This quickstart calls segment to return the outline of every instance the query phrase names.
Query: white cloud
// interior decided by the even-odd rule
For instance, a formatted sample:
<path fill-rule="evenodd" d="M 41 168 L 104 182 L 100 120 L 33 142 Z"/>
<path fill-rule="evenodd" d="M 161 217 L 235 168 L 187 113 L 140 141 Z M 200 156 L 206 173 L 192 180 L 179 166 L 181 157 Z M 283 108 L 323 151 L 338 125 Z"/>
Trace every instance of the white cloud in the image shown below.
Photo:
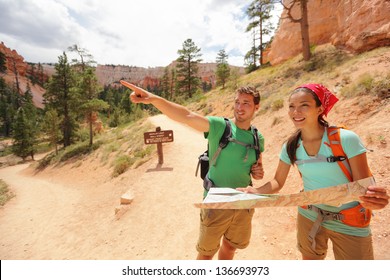
<path fill-rule="evenodd" d="M 99 64 L 118 64 L 140 66 L 144 67 L 165 66 L 177 58 L 177 50 L 181 49 L 183 42 L 190 37 L 201 50 L 203 62 L 214 62 L 218 51 L 224 48 L 229 55 L 229 63 L 235 65 L 244 65 L 243 57 L 250 48 L 251 42 L 250 35 L 244 32 L 248 23 L 245 14 L 245 7 L 251 1 L 237 0 L 202 0 L 198 1 L 188 0 L 112 0 L 108 1 L 100 0 L 0 0 L 0 39 L 9 47 L 17 50 L 27 61 L 36 62 L 57 62 L 59 55 L 70 46 L 76 44 L 88 50 Z"/>

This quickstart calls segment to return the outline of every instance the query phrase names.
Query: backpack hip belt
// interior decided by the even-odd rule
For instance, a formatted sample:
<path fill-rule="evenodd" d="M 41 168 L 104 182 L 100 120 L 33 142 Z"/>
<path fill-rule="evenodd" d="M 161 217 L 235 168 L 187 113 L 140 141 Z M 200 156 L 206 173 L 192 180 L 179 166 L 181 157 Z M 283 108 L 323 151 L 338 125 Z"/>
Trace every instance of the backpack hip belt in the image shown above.
<path fill-rule="evenodd" d="M 321 209 L 313 205 L 301 206 L 301 208 L 311 210 L 317 213 L 317 217 L 309 233 L 308 237 L 312 244 L 312 249 L 314 250 L 316 246 L 315 236 L 316 236 L 320 229 L 320 227 L 324 221 L 332 220 L 336 221 L 340 221 L 345 224 L 350 226 L 357 227 L 361 228 L 369 226 L 372 214 L 371 210 L 365 208 L 359 203 L 357 206 L 350 208 L 342 210 L 339 212 L 333 212 Z"/>
<path fill-rule="evenodd" d="M 338 220 L 347 225 L 354 227 L 366 227 L 369 225 L 372 214 L 371 210 L 365 208 L 359 203 L 357 206 L 343 210 L 338 213 L 323 210 L 313 205 L 303 206 L 302 208 L 314 211 L 318 214 L 317 218 L 313 225 L 308 237 L 311 241 L 313 250 L 315 249 L 315 237 L 319 230 L 322 223 L 327 220 Z M 304 160 L 297 160 L 296 162 L 297 166 L 302 164 L 320 162 L 337 163 L 347 179 L 351 182 L 353 181 L 352 171 L 349 162 L 348 158 L 342 146 L 340 133 L 340 129 L 345 127 L 330 126 L 325 129 L 329 140 L 329 143 L 324 142 L 324 144 L 331 148 L 332 155 L 327 157 L 319 155 L 315 158 Z"/>

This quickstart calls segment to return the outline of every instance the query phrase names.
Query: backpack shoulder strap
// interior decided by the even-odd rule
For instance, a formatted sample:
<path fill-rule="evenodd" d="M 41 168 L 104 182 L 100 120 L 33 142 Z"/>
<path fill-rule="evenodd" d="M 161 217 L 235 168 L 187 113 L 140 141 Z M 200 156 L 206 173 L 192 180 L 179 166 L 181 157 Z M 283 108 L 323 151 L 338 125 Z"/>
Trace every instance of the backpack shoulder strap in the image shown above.
<path fill-rule="evenodd" d="M 341 144 L 340 131 L 340 127 L 336 126 L 331 126 L 327 128 L 327 132 L 329 141 L 329 145 L 332 151 L 333 155 L 339 166 L 349 181 L 353 181 L 352 177 L 352 173 L 347 156 L 343 149 Z"/>
<path fill-rule="evenodd" d="M 230 121 L 228 118 L 224 118 L 225 124 L 225 128 L 223 133 L 219 141 L 219 145 L 217 150 L 214 155 L 211 161 L 211 164 L 214 165 L 216 164 L 216 161 L 221 151 L 221 150 L 225 148 L 229 142 L 229 140 L 232 136 L 232 130 Z"/>
<path fill-rule="evenodd" d="M 254 139 L 254 146 L 256 157 L 256 162 L 259 159 L 260 155 L 260 145 L 258 133 L 258 129 L 255 126 L 251 125 L 251 129 Z"/>
<path fill-rule="evenodd" d="M 221 137 L 219 143 L 219 147 L 220 145 L 221 149 L 225 148 L 229 142 L 229 140 L 232 136 L 232 130 L 230 120 L 228 118 L 224 118 L 225 124 L 226 124 L 223 135 Z"/>
<path fill-rule="evenodd" d="M 232 130 L 230 120 L 226 118 L 224 118 L 226 124 L 224 132 L 220 139 L 218 148 L 213 157 L 210 164 L 215 165 L 216 161 L 221 151 L 227 146 L 230 141 L 233 141 L 241 145 L 254 148 L 255 150 L 256 157 L 256 161 L 259 159 L 260 155 L 260 146 L 257 128 L 252 125 L 251 126 L 251 130 L 254 138 L 254 142 L 253 146 L 251 145 L 245 145 L 245 143 L 240 142 L 234 139 L 232 139 Z"/>

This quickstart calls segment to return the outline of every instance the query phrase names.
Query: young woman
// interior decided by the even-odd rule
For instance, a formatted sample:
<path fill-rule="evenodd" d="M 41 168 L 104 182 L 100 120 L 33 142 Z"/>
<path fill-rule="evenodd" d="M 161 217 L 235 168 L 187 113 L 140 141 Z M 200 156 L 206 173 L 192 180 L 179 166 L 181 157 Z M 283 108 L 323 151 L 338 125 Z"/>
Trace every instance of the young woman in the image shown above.
<path fill-rule="evenodd" d="M 291 166 L 296 164 L 302 176 L 305 191 L 343 184 L 349 181 L 337 163 L 325 160 L 333 155 L 329 144 L 328 133 L 329 125 L 324 118 L 338 100 L 327 88 L 319 84 L 307 84 L 299 87 L 293 91 L 289 98 L 289 116 L 297 130 L 282 147 L 279 164 L 273 179 L 259 188 L 249 187 L 241 190 L 251 193 L 274 193 L 280 190 L 284 184 Z M 322 259 L 326 257 L 328 239 L 332 242 L 335 259 L 373 259 L 373 250 L 371 233 L 369 223 L 370 211 L 384 208 L 389 203 L 389 197 L 385 188 L 377 186 L 370 186 L 366 194 L 360 198 L 360 202 L 352 202 L 336 207 L 322 204 L 299 207 L 297 222 L 297 244 L 303 259 Z M 366 150 L 358 136 L 353 131 L 340 129 L 341 144 L 347 156 L 353 182 L 354 181 L 372 176 L 369 169 L 366 156 Z M 368 224 L 359 224 L 347 225 L 344 220 L 336 220 L 341 216 L 337 214 L 343 210 L 351 212 L 353 217 L 361 218 Z"/>

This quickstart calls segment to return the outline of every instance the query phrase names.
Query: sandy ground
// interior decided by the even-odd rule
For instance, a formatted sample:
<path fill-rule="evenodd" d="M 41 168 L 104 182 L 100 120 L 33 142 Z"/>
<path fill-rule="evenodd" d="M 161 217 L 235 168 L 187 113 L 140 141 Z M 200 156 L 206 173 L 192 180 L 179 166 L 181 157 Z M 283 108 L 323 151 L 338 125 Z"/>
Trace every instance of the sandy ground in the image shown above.
<path fill-rule="evenodd" d="M 169 120 L 164 116 L 160 115 L 152 118 L 152 123 L 165 129 L 174 129 L 174 142 L 163 144 L 164 154 L 164 164 L 159 166 L 157 157 L 138 168 L 127 172 L 118 178 L 111 179 L 109 167 L 101 166 L 96 155 L 76 162 L 50 168 L 38 173 L 28 163 L 0 169 L 0 178 L 7 182 L 16 196 L 0 209 L 0 259 L 42 260 L 65 259 L 79 260 L 84 259 L 114 260 L 118 259 L 139 260 L 181 260 L 194 259 L 197 253 L 195 247 L 198 235 L 199 210 L 191 204 L 202 201 L 201 179 L 194 176 L 198 154 L 205 149 L 206 143 L 201 134 L 189 128 Z M 290 260 L 301 259 L 295 245 L 296 207 L 283 207 L 257 209 L 253 221 L 253 231 L 251 243 L 247 249 L 238 251 L 235 258 L 239 260 L 259 259 L 278 260 Z M 255 123 L 264 134 L 267 142 L 264 157 L 266 173 L 265 180 L 271 178 L 276 167 L 281 140 L 289 132 L 284 123 L 269 130 L 271 119 L 263 116 L 261 122 L 256 118 Z M 376 259 L 390 259 L 389 225 L 390 211 L 388 207 L 380 211 L 376 211 L 372 226 Z M 389 163 L 389 151 L 387 147 L 379 147 L 369 154 L 371 164 L 376 166 L 375 171 L 379 174 L 378 183 L 388 185 Z M 291 172 L 282 193 L 292 193 L 300 190 L 300 180 L 296 172 Z M 120 197 L 127 191 L 134 196 L 134 202 L 115 216 L 115 210 L 120 204 Z M 379 126 L 378 131 L 389 130 L 388 122 L 383 124 L 383 118 L 388 118 L 388 105 L 383 113 L 379 113 L 377 122 L 370 122 L 371 127 Z M 334 259 L 330 250 L 327 259 Z"/>

